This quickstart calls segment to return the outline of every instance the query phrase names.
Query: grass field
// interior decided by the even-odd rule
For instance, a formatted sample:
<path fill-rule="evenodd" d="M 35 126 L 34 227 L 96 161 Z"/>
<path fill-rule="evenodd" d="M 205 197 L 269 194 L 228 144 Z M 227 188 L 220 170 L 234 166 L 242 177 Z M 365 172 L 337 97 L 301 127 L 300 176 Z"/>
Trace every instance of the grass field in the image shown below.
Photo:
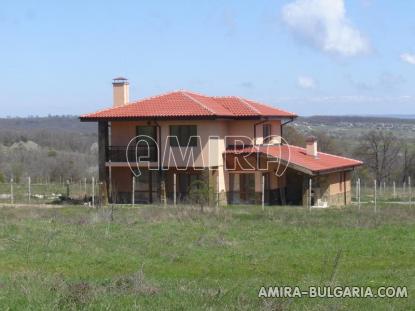
<path fill-rule="evenodd" d="M 229 207 L 218 210 L 208 210 L 203 213 L 189 207 L 167 208 L 148 206 L 135 208 L 95 209 L 74 206 L 54 209 L 14 208 L 0 207 L 0 310 L 159 310 L 258 310 L 415 310 L 415 209 L 408 206 L 381 205 L 376 216 L 371 208 L 365 207 L 359 210 L 352 208 L 307 211 L 303 208 L 285 207 L 267 207 L 265 212 L 259 207 Z M 260 286 L 277 286 L 296 285 L 301 287 L 325 285 L 358 286 L 407 286 L 409 297 L 405 299 L 322 299 L 296 298 L 292 299 L 258 298 Z"/>

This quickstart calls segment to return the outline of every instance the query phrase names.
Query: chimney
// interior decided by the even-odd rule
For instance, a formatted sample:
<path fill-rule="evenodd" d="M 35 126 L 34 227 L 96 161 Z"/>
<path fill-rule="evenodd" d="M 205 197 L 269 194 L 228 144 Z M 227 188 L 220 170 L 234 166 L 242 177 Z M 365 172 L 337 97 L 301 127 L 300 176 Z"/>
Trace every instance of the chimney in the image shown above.
<path fill-rule="evenodd" d="M 306 154 L 315 157 L 317 157 L 318 154 L 317 149 L 317 141 L 316 137 L 311 136 L 306 139 Z"/>
<path fill-rule="evenodd" d="M 116 77 L 118 78 L 114 78 L 112 83 L 113 85 L 113 107 L 118 107 L 127 104 L 129 101 L 129 84 L 128 79 L 121 77 Z"/>

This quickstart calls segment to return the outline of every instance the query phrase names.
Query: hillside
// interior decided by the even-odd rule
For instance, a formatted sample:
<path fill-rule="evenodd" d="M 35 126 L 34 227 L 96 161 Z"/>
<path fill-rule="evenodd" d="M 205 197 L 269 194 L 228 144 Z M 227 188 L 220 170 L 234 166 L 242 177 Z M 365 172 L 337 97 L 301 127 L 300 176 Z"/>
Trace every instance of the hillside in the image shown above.
<path fill-rule="evenodd" d="M 97 166 L 97 124 L 80 122 L 77 116 L 50 116 L 48 117 L 9 118 L 0 118 L 0 180 L 7 180 L 14 176 L 16 180 L 26 176 L 43 180 L 60 180 L 68 178 L 76 180 L 96 174 Z M 346 156 L 355 157 L 355 152 L 360 136 L 373 130 L 392 133 L 396 138 L 413 146 L 415 139 L 415 119 L 391 117 L 345 116 L 313 116 L 309 117 L 300 117 L 285 127 L 284 135 L 289 143 L 302 146 L 307 135 L 317 135 L 320 150 Z"/>
<path fill-rule="evenodd" d="M 50 116 L 48 117 L 6 118 L 0 118 L 0 182 L 13 178 L 18 181 L 25 177 L 30 176 L 35 180 L 61 180 L 65 178 L 78 179 L 96 174 L 96 163 L 97 135 L 96 124 L 90 123 L 81 123 L 76 116 Z"/>

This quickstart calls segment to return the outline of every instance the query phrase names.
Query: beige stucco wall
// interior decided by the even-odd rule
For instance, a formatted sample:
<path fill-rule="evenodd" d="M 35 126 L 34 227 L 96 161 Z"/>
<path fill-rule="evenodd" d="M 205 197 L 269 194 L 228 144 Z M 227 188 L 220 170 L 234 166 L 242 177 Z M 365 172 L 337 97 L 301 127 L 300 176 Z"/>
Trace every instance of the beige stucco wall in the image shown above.
<path fill-rule="evenodd" d="M 226 145 L 239 144 L 238 140 L 242 140 L 247 144 L 252 144 L 254 136 L 254 124 L 259 123 L 256 121 L 243 121 L 209 120 L 201 120 L 187 121 L 158 121 L 157 123 L 145 121 L 123 121 L 111 122 L 111 140 L 110 145 L 115 146 L 126 146 L 136 134 L 136 126 L 143 125 L 159 125 L 161 129 L 161 135 L 160 139 L 161 145 L 161 153 L 163 161 L 163 166 L 175 166 L 174 159 L 178 167 L 186 166 L 192 156 L 191 151 L 193 152 L 194 161 L 191 161 L 193 167 L 214 167 L 223 165 L 223 159 L 222 155 L 225 150 Z M 170 147 L 167 139 L 169 135 L 169 125 L 197 125 L 197 132 L 200 137 L 200 139 L 197 147 L 189 148 L 187 152 L 185 147 Z M 280 136 L 280 120 L 273 120 L 256 126 L 257 144 L 261 144 L 263 140 L 263 129 L 262 125 L 267 123 L 271 124 L 271 135 Z M 229 136 L 246 136 L 251 139 L 241 139 Z M 209 136 L 219 137 L 213 139 Z"/>
<path fill-rule="evenodd" d="M 237 144 L 241 144 L 237 140 L 242 140 L 245 144 L 249 145 L 256 144 L 263 144 L 263 124 L 271 124 L 271 135 L 280 136 L 281 134 L 281 120 L 274 120 L 261 123 L 257 121 L 247 120 L 236 120 L 234 121 L 229 121 L 227 125 L 228 125 L 227 136 L 244 136 L 249 137 L 249 139 L 245 138 L 241 139 L 242 138 L 233 137 L 235 138 L 230 137 L 227 139 L 228 145 Z M 256 142 L 254 142 L 254 125 L 256 128 Z"/>
<path fill-rule="evenodd" d="M 187 120 L 183 121 L 116 121 L 111 122 L 111 138 L 110 145 L 115 146 L 127 146 L 131 139 L 136 136 L 136 126 L 143 125 L 159 125 L 161 130 L 160 140 L 161 154 L 163 161 L 162 163 L 164 167 L 186 167 L 188 162 L 193 163 L 192 167 L 200 168 L 207 167 L 217 170 L 217 182 L 220 193 L 225 193 L 230 190 L 228 189 L 229 181 L 229 173 L 224 170 L 224 160 L 223 153 L 228 145 L 234 144 L 237 139 L 229 136 L 246 136 L 250 138 L 243 141 L 247 144 L 252 144 L 254 137 L 254 124 L 260 123 L 256 120 Z M 170 133 L 169 125 L 197 125 L 197 133 L 201 137 L 197 147 L 189 148 L 187 155 L 184 147 L 170 147 L 167 139 Z M 260 145 L 263 141 L 263 124 L 271 124 L 271 135 L 279 136 L 281 134 L 280 129 L 281 122 L 278 120 L 272 120 L 256 125 L 256 143 Z M 279 187 L 281 182 L 278 177 L 271 173 L 270 184 L 271 189 L 275 189 Z M 113 174 L 113 179 L 126 179 L 124 175 L 128 173 L 129 168 L 122 173 L 116 170 Z M 258 173 L 256 177 L 257 182 L 256 191 L 260 191 L 260 179 L 261 173 Z M 112 163 L 111 166 L 116 167 L 126 167 L 127 163 Z M 127 191 L 131 188 L 128 182 L 125 186 L 121 185 L 120 191 Z M 193 150 L 194 162 L 191 159 L 190 150 Z M 213 139 L 209 136 L 214 136 L 218 138 Z M 176 163 L 172 160 L 174 156 Z"/>
<path fill-rule="evenodd" d="M 316 198 L 320 198 L 323 202 L 327 202 L 331 206 L 341 206 L 345 204 L 350 204 L 351 200 L 350 193 L 351 195 L 351 172 L 335 172 L 329 174 L 316 177 L 318 180 L 319 187 L 315 189 Z M 340 176 L 344 174 L 345 178 L 344 181 Z"/>

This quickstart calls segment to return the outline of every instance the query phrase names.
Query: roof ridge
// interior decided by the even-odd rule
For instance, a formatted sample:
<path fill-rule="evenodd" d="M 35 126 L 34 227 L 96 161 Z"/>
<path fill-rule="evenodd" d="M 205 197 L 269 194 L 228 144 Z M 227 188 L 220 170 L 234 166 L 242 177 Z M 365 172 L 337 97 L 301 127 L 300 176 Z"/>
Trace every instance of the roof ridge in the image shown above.
<path fill-rule="evenodd" d="M 256 100 L 250 99 L 245 98 L 245 100 L 247 100 L 259 105 L 261 105 L 272 109 L 276 109 L 281 111 L 295 115 L 296 115 L 296 113 L 282 109 L 278 107 L 271 106 L 271 105 L 260 102 Z"/>
<path fill-rule="evenodd" d="M 334 157 L 339 158 L 346 160 L 354 161 L 356 162 L 363 163 L 362 161 L 346 157 L 333 154 L 324 152 L 318 151 L 318 154 L 322 154 Z M 294 145 L 290 145 L 290 144 L 287 146 L 296 148 L 301 149 L 304 151 L 306 151 L 306 148 Z"/>
<path fill-rule="evenodd" d="M 352 161 L 362 163 L 363 165 L 363 162 L 359 160 L 354 159 L 341 156 L 327 153 L 319 151 L 317 152 L 319 153 L 327 155 L 334 157 L 340 158 L 343 159 Z"/>
<path fill-rule="evenodd" d="M 253 111 L 258 114 L 261 114 L 259 110 L 258 110 L 250 104 L 245 100 L 242 98 L 237 96 L 236 98 L 241 102 L 247 106 L 247 107 Z"/>
<path fill-rule="evenodd" d="M 175 93 L 181 93 L 182 91 L 181 89 L 177 89 L 177 90 L 163 92 L 163 93 L 156 95 L 148 96 L 141 99 L 136 100 L 133 102 L 128 103 L 125 105 L 134 104 L 135 104 L 139 102 L 149 100 L 158 98 L 164 96 L 169 95 Z"/>
<path fill-rule="evenodd" d="M 216 113 L 211 109 L 204 104 L 202 103 L 198 100 L 194 98 L 189 94 L 185 91 L 181 91 L 181 93 L 193 101 L 206 110 L 212 114 L 215 115 Z"/>

